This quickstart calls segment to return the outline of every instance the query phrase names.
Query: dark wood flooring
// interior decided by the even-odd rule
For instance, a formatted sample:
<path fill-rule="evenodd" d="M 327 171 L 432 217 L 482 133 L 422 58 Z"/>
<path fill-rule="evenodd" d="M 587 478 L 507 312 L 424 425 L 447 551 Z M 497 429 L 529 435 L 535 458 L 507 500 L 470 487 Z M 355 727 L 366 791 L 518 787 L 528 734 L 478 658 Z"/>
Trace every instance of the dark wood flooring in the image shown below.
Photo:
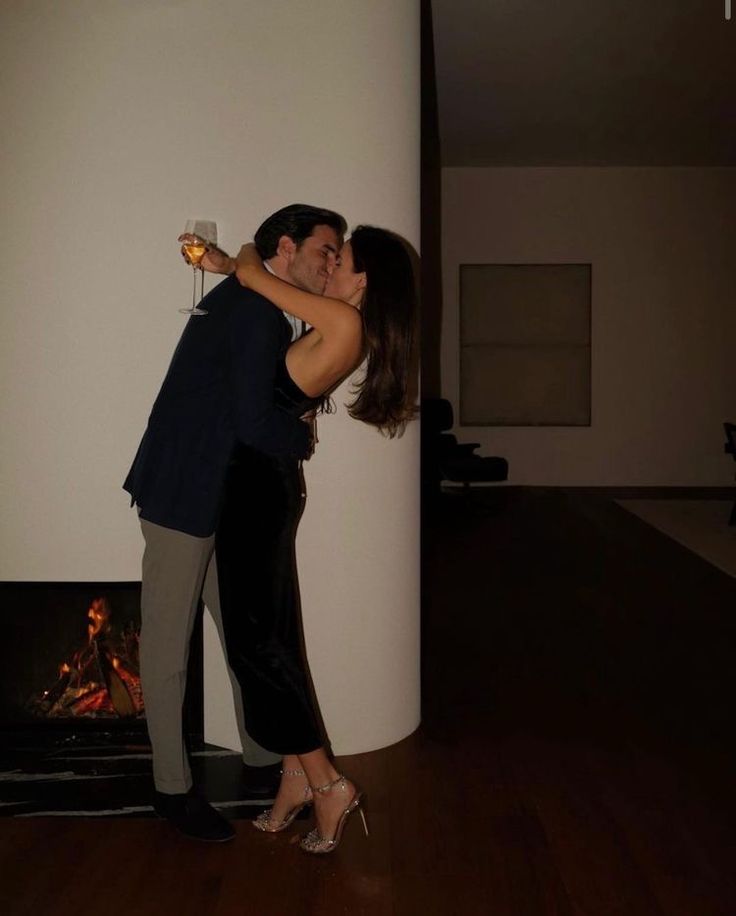
<path fill-rule="evenodd" d="M 420 731 L 392 748 L 341 760 L 343 767 L 367 789 L 370 839 L 351 821 L 337 854 L 308 858 L 293 845 L 295 834 L 264 836 L 240 819 L 236 843 L 211 847 L 177 838 L 163 822 L 144 820 L 1 819 L 0 910 L 6 916 L 159 916 L 320 914 L 550 916 L 733 916 L 736 912 L 736 854 L 733 703 L 736 666 L 736 582 L 609 501 L 592 493 L 510 489 L 443 499 L 424 519 L 424 720 Z"/>

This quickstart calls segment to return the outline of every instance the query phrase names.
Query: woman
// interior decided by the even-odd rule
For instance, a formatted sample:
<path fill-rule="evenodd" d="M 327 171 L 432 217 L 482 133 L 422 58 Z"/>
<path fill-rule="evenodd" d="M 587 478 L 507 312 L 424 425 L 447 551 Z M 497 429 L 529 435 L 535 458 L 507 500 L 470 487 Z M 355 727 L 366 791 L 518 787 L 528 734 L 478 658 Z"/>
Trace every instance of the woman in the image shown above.
<path fill-rule="evenodd" d="M 360 225 L 340 251 L 339 263 L 330 276 L 324 296 L 315 296 L 278 279 L 266 270 L 252 242 L 243 246 L 236 260 L 236 275 L 241 284 L 263 295 L 283 311 L 291 313 L 312 326 L 314 330 L 291 345 L 286 358 L 289 375 L 307 396 L 321 398 L 328 393 L 365 359 L 366 369 L 362 381 L 356 386 L 357 396 L 349 408 L 350 415 L 379 428 L 393 437 L 413 414 L 415 409 L 408 402 L 407 388 L 415 307 L 415 283 L 410 259 L 402 242 L 389 231 Z"/>
<path fill-rule="evenodd" d="M 361 810 L 361 789 L 335 769 L 328 755 L 303 653 L 293 559 L 293 542 L 303 503 L 297 462 L 274 459 L 243 450 L 235 458 L 228 481 L 216 543 L 220 596 L 228 644 L 249 647 L 229 658 L 242 687 L 248 732 L 265 747 L 283 755 L 282 778 L 274 806 L 253 822 L 263 832 L 278 832 L 288 827 L 305 806 L 313 803 L 317 827 L 301 840 L 301 847 L 309 853 L 327 853 L 335 850 L 350 812 Z M 253 244 L 243 246 L 235 264 L 238 281 L 313 327 L 289 346 L 276 376 L 276 398 L 282 407 L 300 416 L 322 405 L 330 391 L 363 361 L 366 367 L 349 408 L 350 415 L 394 436 L 414 413 L 407 392 L 415 302 L 414 275 L 405 246 L 387 230 L 360 226 L 341 250 L 339 263 L 330 276 L 325 297 L 305 292 L 273 276 L 265 268 Z M 249 563 L 263 563 L 266 594 L 253 595 L 249 582 L 238 577 L 237 569 L 247 554 Z M 243 610 L 255 602 L 272 609 L 267 620 L 253 621 Z M 250 527 L 255 513 L 260 537 L 242 537 L 242 519 L 248 517 Z M 259 503 L 258 490 L 269 495 Z M 270 567 L 275 555 L 282 559 Z"/>

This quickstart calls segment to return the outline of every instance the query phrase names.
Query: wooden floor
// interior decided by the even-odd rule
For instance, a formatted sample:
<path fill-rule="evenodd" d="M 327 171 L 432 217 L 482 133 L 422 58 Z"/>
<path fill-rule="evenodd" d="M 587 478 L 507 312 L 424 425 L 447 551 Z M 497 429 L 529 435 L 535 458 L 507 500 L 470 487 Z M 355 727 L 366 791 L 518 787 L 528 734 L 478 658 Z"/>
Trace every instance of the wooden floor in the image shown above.
<path fill-rule="evenodd" d="M 587 493 L 510 490 L 494 493 L 490 508 L 450 496 L 424 521 L 424 724 L 418 733 L 390 749 L 342 760 L 345 770 L 366 786 L 371 836 L 365 840 L 356 819 L 336 855 L 308 858 L 293 845 L 294 835 L 263 836 L 239 820 L 237 842 L 214 848 L 178 839 L 163 822 L 144 820 L 1 819 L 0 912 L 8 916 L 147 916 L 313 914 L 556 916 L 732 916 L 736 911 L 736 795 L 733 704 L 736 667 L 736 582 L 609 501 Z"/>

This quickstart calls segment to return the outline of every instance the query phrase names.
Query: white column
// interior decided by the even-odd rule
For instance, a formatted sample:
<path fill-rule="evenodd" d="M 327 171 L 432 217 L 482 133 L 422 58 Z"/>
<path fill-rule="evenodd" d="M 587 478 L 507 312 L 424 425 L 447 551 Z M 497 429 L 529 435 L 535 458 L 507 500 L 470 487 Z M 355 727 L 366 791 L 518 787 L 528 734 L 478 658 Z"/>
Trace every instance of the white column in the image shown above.
<path fill-rule="evenodd" d="M 137 522 L 120 487 L 185 319 L 176 311 L 190 296 L 190 273 L 179 259 L 175 238 L 188 217 L 216 219 L 223 245 L 235 249 L 270 211 L 297 200 L 343 211 L 350 224 L 365 222 L 392 228 L 418 245 L 419 35 L 417 0 L 323 1 L 311 4 L 295 0 L 245 5 L 236 1 L 65 0 L 30 0 L 0 9 L 0 60 L 4 89 L 0 107 L 5 139 L 0 188 L 4 261 L 0 326 L 0 422 L 3 428 L 0 575 L 3 579 L 138 579 L 141 545 Z M 321 447 L 308 468 L 309 504 L 297 539 L 305 626 L 312 673 L 336 752 L 371 750 L 404 737 L 418 724 L 418 428 L 394 442 L 348 418 L 339 392 L 339 413 L 320 423 Z M 236 735 L 219 649 L 206 629 L 207 738 L 233 746 Z"/>

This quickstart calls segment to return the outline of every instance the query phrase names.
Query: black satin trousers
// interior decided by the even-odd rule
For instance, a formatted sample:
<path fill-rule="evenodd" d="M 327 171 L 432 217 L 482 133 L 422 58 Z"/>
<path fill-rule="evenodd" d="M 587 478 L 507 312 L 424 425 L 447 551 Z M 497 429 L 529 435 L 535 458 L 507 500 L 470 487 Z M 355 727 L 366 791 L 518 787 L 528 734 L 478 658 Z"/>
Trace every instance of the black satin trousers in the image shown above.
<path fill-rule="evenodd" d="M 304 652 L 295 560 L 295 535 L 304 504 L 301 471 L 297 460 L 274 457 L 239 444 L 228 471 L 221 517 L 216 534 L 216 553 L 220 600 L 228 661 L 241 687 L 246 730 L 261 746 L 277 754 L 300 754 L 315 750 L 325 742 Z"/>

